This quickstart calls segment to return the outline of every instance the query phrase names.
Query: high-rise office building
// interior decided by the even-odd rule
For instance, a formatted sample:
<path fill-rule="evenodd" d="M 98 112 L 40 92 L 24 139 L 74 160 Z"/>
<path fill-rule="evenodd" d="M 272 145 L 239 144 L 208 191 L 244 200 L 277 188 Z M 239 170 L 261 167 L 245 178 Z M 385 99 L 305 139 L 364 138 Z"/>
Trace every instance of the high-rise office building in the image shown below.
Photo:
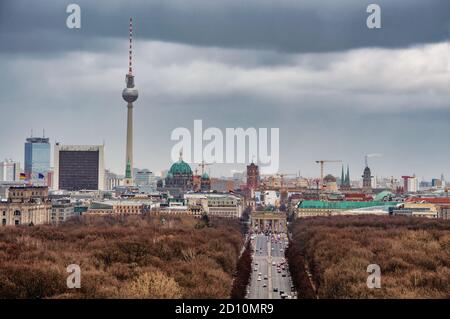
<path fill-rule="evenodd" d="M 104 190 L 105 185 L 104 154 L 104 145 L 63 145 L 56 143 L 54 153 L 54 179 L 53 188 L 57 190 L 77 191 L 80 190 Z"/>
<path fill-rule="evenodd" d="M 27 179 L 34 180 L 45 179 L 47 173 L 50 169 L 50 147 L 49 138 L 42 137 L 31 137 L 26 139 L 25 148 L 25 154 L 24 169 Z"/>
<path fill-rule="evenodd" d="M 408 179 L 407 188 L 407 192 L 412 193 L 418 192 L 419 188 L 419 183 L 418 178 L 414 175 Z"/>
<path fill-rule="evenodd" d="M 20 164 L 19 162 L 15 162 L 10 159 L 6 159 L 2 162 L 0 162 L 0 181 L 5 181 L 9 182 L 14 181 L 18 181 L 20 176 Z"/>
<path fill-rule="evenodd" d="M 412 176 L 402 176 L 402 178 L 404 182 L 403 189 L 404 193 L 413 193 L 418 191 L 419 189 L 419 182 L 416 176 L 414 175 Z"/>

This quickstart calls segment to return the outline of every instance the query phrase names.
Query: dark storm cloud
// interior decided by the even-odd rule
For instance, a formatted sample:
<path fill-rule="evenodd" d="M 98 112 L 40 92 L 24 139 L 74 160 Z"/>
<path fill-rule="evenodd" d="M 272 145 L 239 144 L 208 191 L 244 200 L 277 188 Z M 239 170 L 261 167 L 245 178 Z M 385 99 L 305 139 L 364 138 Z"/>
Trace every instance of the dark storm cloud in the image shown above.
<path fill-rule="evenodd" d="M 192 45 L 275 50 L 286 52 L 313 52 L 338 51 L 362 47 L 401 47 L 422 43 L 437 42 L 449 39 L 450 29 L 450 0 L 354 0 L 328 1 L 309 0 L 305 1 L 283 0 L 274 1 L 264 0 L 242 0 L 213 1 L 205 0 L 101 1 L 80 0 L 76 1 L 60 1 L 2 0 L 0 6 L 0 32 L 1 52 L 44 53 L 72 50 L 96 50 L 100 47 L 105 47 L 106 42 L 97 42 L 99 38 L 113 38 L 126 36 L 129 15 L 135 17 L 137 37 Z M 78 3 L 82 9 L 82 30 L 70 30 L 65 27 L 66 7 L 71 2 Z M 369 3 L 378 3 L 382 9 L 382 30 L 368 30 L 365 23 L 367 17 L 366 8 Z"/>
<path fill-rule="evenodd" d="M 203 119 L 205 127 L 280 127 L 281 172 L 301 171 L 310 176 L 317 176 L 316 158 L 339 158 L 349 163 L 355 178 L 361 173 L 365 153 L 382 153 L 384 157 L 373 161 L 375 174 L 396 175 L 416 173 L 431 177 L 444 173 L 450 175 L 448 164 L 450 149 L 441 145 L 448 145 L 450 109 L 450 47 L 449 36 L 450 0 L 308 0 L 177 0 L 142 1 L 46 0 L 0 0 L 0 114 L 7 114 L 0 128 L 0 156 L 23 160 L 23 142 L 32 127 L 38 132 L 44 126 L 51 140 L 69 144 L 96 144 L 106 140 L 106 165 L 118 173 L 123 172 L 126 106 L 121 97 L 127 65 L 128 18 L 135 17 L 135 73 L 140 95 L 135 112 L 135 161 L 137 167 L 146 167 L 154 171 L 166 169 L 170 165 L 171 131 L 177 127 L 192 128 L 194 119 Z M 366 5 L 372 2 L 382 5 L 382 30 L 371 31 L 366 28 Z M 82 7 L 82 30 L 69 30 L 66 26 L 66 6 L 74 1 Z M 229 168 L 213 167 L 213 174 L 229 174 Z"/>

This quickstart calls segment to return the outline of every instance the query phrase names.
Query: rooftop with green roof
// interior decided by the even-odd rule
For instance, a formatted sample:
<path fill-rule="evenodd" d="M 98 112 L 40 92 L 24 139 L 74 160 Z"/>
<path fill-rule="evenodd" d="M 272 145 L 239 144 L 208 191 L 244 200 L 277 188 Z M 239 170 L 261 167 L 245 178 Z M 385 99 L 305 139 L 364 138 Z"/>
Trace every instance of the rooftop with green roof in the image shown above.
<path fill-rule="evenodd" d="M 309 200 L 305 200 L 298 203 L 297 208 L 306 209 L 348 209 L 346 210 L 364 208 L 368 207 L 383 206 L 389 207 L 390 206 L 395 206 L 398 202 L 371 201 L 365 201 L 361 202 L 355 201 L 329 201 Z"/>
<path fill-rule="evenodd" d="M 172 165 L 169 171 L 169 174 L 167 175 L 171 174 L 172 176 L 175 175 L 179 174 L 192 175 L 192 170 L 189 165 L 180 158 L 180 160 Z"/>

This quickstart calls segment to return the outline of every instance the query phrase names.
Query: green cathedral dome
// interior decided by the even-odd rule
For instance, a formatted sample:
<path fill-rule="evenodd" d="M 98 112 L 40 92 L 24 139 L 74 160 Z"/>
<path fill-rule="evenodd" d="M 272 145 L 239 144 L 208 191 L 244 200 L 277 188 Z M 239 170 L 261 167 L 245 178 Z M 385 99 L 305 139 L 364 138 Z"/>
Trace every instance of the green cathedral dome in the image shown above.
<path fill-rule="evenodd" d="M 181 159 L 180 160 L 172 165 L 169 171 L 169 174 L 175 175 L 177 174 L 181 174 L 192 175 L 192 171 L 190 166 L 185 162 Z"/>

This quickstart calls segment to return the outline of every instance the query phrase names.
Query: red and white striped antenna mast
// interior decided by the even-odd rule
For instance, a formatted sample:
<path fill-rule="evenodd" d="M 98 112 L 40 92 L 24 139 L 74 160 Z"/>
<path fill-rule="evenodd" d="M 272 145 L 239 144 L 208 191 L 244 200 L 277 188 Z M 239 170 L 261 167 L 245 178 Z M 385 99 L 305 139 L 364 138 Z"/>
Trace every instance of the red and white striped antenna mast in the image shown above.
<path fill-rule="evenodd" d="M 129 34 L 129 75 L 132 75 L 132 47 L 133 29 L 133 24 L 132 17 L 130 17 Z"/>

